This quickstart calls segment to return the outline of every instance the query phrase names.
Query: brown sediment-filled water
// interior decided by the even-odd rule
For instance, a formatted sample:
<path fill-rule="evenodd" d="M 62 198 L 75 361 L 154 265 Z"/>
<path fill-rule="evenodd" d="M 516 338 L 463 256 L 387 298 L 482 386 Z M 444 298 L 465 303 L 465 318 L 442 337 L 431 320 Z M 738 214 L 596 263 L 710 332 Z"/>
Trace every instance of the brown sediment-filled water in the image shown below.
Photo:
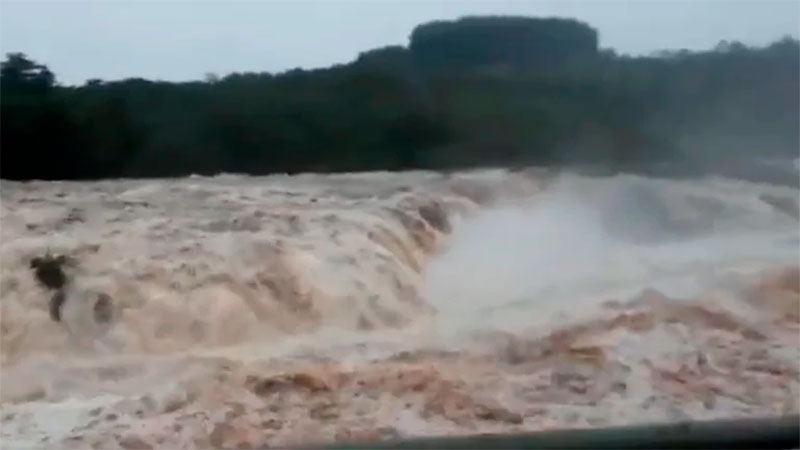
<path fill-rule="evenodd" d="M 87 183 L 2 182 L 0 210 L 0 436 L 3 448 L 220 448 L 575 427 L 620 425 L 655 421 L 792 414 L 798 412 L 800 303 L 798 189 L 722 178 L 668 180 L 629 176 L 593 178 L 535 170 L 519 171 L 487 170 L 446 175 L 426 172 L 251 177 L 230 175 L 166 180 L 107 181 Z M 73 257 L 62 323 L 52 322 L 48 310 L 50 293 L 36 283 L 28 262 L 48 251 Z M 94 323 L 90 292 L 110 295 L 115 309 L 110 325 Z"/>

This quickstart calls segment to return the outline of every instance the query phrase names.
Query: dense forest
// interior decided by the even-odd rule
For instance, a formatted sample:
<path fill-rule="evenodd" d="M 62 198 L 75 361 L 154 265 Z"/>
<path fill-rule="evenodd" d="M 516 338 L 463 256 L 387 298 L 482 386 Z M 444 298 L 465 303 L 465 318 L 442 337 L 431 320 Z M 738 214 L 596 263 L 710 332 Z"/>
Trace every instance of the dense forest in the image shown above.
<path fill-rule="evenodd" d="M 662 52 L 646 57 L 621 56 L 599 47 L 597 30 L 575 20 L 510 17 L 469 17 L 454 21 L 426 23 L 413 29 L 408 47 L 394 46 L 366 51 L 349 63 L 318 70 L 292 70 L 282 73 L 235 73 L 220 77 L 208 75 L 204 81 L 173 83 L 132 78 L 120 81 L 91 80 L 80 86 L 59 86 L 55 73 L 22 53 L 7 54 L 0 77 L 0 177 L 8 179 L 79 179 L 174 176 L 226 172 L 257 174 L 309 171 L 401 170 L 415 168 L 449 169 L 479 166 L 594 165 L 623 170 L 651 167 L 662 163 L 684 167 L 718 168 L 756 159 L 796 157 L 799 149 L 800 42 L 788 37 L 760 49 L 726 41 L 705 52 Z"/>

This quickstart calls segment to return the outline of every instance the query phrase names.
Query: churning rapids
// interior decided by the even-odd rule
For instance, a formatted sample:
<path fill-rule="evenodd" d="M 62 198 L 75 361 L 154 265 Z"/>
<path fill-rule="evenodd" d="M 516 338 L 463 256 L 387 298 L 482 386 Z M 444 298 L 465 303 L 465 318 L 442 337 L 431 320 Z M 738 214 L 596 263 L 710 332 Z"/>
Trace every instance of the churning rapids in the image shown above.
<path fill-rule="evenodd" d="M 5 448 L 240 448 L 334 441 L 360 441 L 411 436 L 523 431 L 557 427 L 595 427 L 649 422 L 794 414 L 799 411 L 800 241 L 798 188 L 714 177 L 680 181 L 625 175 L 592 178 L 530 169 L 516 172 L 493 170 L 448 174 L 424 172 L 250 177 L 229 175 L 168 180 L 110 181 L 88 183 L 2 182 L 0 321 L 1 328 L 0 437 Z M 51 293 L 37 283 L 29 264 L 48 252 L 71 256 L 61 322 L 52 321 L 47 310 Z M 97 323 L 92 304 L 99 291 L 113 299 L 109 323 Z"/>

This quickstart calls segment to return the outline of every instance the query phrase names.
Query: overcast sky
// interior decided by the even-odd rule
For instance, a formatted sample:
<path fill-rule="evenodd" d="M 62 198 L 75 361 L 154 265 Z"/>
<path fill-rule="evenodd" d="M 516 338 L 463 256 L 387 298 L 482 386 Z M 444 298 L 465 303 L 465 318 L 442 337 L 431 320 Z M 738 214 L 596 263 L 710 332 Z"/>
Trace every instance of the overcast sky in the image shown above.
<path fill-rule="evenodd" d="M 797 37 L 800 33 L 800 0 L 505 0 L 279 0 L 193 0 L 116 0 L 94 1 L 55 0 L 0 0 L 0 49 L 4 53 L 20 51 L 49 66 L 61 83 L 78 84 L 89 78 L 116 79 L 134 77 L 168 80 L 202 79 L 205 73 L 212 72 L 222 75 L 235 71 L 282 71 L 296 67 L 313 68 L 351 61 L 362 50 L 393 44 L 406 44 L 413 26 L 427 21 L 482 14 L 575 17 L 599 29 L 601 47 L 611 47 L 622 53 L 642 54 L 661 49 L 709 49 L 722 39 L 761 45 L 788 34 Z"/>

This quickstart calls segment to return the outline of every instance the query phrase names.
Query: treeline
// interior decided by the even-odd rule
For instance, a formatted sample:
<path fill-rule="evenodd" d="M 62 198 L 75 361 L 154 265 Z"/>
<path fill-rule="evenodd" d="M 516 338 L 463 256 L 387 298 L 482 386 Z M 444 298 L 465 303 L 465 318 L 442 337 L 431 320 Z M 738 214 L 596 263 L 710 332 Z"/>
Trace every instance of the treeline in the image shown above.
<path fill-rule="evenodd" d="M 8 179 L 75 179 L 172 176 L 226 172 L 261 174 L 277 172 L 437 169 L 490 165 L 602 164 L 611 167 L 638 167 L 662 161 L 710 165 L 741 159 L 796 156 L 799 148 L 800 44 L 789 37 L 759 49 L 726 42 L 707 52 L 678 51 L 647 57 L 625 57 L 598 48 L 597 31 L 575 20 L 507 17 L 482 17 L 424 24 L 413 30 L 408 47 L 395 46 L 363 52 L 354 62 L 319 70 L 293 70 L 280 74 L 236 73 L 220 78 L 209 74 L 204 81 L 173 83 L 133 79 L 109 82 L 94 79 L 79 87 L 60 86 L 48 68 L 19 53 L 7 55 L 0 77 L 0 177 Z"/>

